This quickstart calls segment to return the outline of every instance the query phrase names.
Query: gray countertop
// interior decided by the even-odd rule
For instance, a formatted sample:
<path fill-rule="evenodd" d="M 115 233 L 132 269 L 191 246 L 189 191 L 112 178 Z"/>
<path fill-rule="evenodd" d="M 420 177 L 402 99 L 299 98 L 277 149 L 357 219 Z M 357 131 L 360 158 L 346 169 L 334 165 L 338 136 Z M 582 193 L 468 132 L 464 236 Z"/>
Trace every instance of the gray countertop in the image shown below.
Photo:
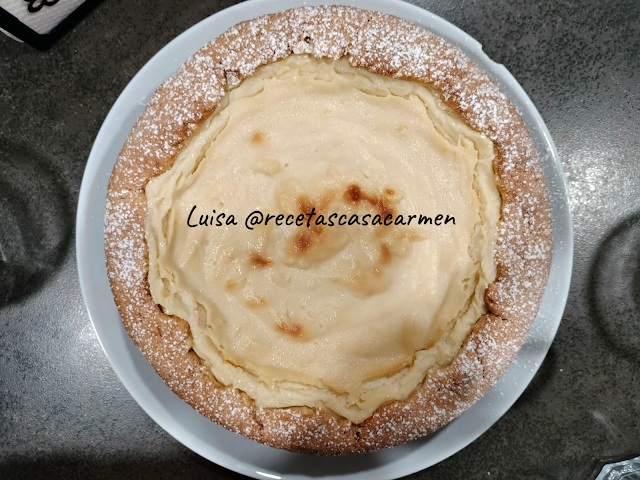
<path fill-rule="evenodd" d="M 138 69 L 165 44 L 188 27 L 234 2 L 170 0 L 105 0 L 45 54 L 0 35 L 0 478 L 240 478 L 187 450 L 154 423 L 121 386 L 100 347 L 83 304 L 76 271 L 74 229 L 77 198 L 84 169 L 92 143 L 110 107 Z M 575 229 L 575 264 L 568 304 L 554 344 L 531 385 L 506 415 L 470 446 L 429 470 L 415 474 L 413 478 L 477 479 L 481 478 L 590 479 L 603 460 L 640 454 L 640 1 L 561 0 L 539 3 L 530 0 L 470 1 L 429 1 L 415 2 L 453 23 L 480 41 L 491 58 L 505 65 L 522 85 L 542 114 L 556 143 L 567 176 Z"/>

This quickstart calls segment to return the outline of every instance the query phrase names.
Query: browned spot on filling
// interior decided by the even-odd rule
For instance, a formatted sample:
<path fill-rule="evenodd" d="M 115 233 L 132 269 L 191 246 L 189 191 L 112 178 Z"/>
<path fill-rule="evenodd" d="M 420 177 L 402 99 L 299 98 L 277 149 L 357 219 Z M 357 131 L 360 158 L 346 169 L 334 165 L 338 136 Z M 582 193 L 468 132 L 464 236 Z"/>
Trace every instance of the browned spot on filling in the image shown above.
<path fill-rule="evenodd" d="M 307 194 L 303 194 L 298 197 L 297 201 L 300 214 L 304 215 L 302 224 L 298 226 L 297 232 L 293 236 L 289 248 L 289 253 L 293 255 L 306 255 L 314 247 L 320 245 L 323 241 L 324 226 L 322 222 L 327 222 L 326 217 L 318 223 L 321 214 L 324 218 L 327 214 L 327 210 L 335 194 L 333 191 L 328 191 L 319 197 L 313 200 Z"/>
<path fill-rule="evenodd" d="M 394 212 L 391 202 L 385 197 L 374 195 L 370 195 L 365 192 L 356 184 L 350 184 L 347 188 L 343 196 L 345 201 L 351 203 L 357 203 L 361 200 L 365 201 L 377 210 L 383 221 L 389 215 L 393 216 Z M 388 195 L 392 195 L 396 192 L 389 188 L 384 191 Z"/>
<path fill-rule="evenodd" d="M 381 216 L 383 220 L 388 216 L 393 216 L 394 211 L 392 206 L 389 201 L 383 198 L 379 197 L 380 198 L 369 198 L 367 199 L 372 206 L 377 209 Z"/>
<path fill-rule="evenodd" d="M 250 256 L 250 262 L 253 267 L 258 268 L 264 268 L 272 265 L 274 263 L 273 262 L 267 259 L 257 252 L 253 252 Z"/>
<path fill-rule="evenodd" d="M 380 259 L 381 263 L 386 264 L 390 263 L 392 258 L 392 256 L 391 252 L 389 248 L 386 244 L 382 243 L 380 246 Z"/>
<path fill-rule="evenodd" d="M 311 245 L 311 233 L 308 231 L 302 231 L 296 235 L 294 243 L 294 250 L 298 253 L 302 253 L 308 250 Z"/>
<path fill-rule="evenodd" d="M 227 280 L 229 281 L 226 281 L 225 286 L 228 291 L 232 291 L 235 290 L 238 285 L 236 281 L 231 280 Z"/>
<path fill-rule="evenodd" d="M 253 145 L 257 145 L 265 143 L 266 139 L 266 137 L 264 133 L 260 132 L 256 132 L 252 135 L 251 140 L 251 144 Z"/>
<path fill-rule="evenodd" d="M 298 337 L 302 336 L 303 331 L 303 327 L 299 324 L 289 320 L 285 321 L 280 321 L 276 323 L 278 329 L 283 332 L 293 336 Z"/>
<path fill-rule="evenodd" d="M 299 208 L 301 213 L 306 215 L 312 213 L 314 206 L 313 202 L 310 199 L 308 195 L 303 195 L 298 198 L 298 202 Z"/>
<path fill-rule="evenodd" d="M 357 185 L 353 184 L 348 186 L 345 192 L 344 197 L 345 200 L 354 203 L 358 202 L 361 198 L 362 193 L 360 187 Z"/>

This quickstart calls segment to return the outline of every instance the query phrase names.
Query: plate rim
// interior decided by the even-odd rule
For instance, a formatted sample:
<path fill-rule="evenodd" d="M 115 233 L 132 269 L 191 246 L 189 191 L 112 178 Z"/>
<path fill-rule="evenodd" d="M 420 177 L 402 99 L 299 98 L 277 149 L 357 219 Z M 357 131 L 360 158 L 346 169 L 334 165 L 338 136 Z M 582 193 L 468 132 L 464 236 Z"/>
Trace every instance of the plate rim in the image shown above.
<path fill-rule="evenodd" d="M 573 224 L 569 207 L 566 179 L 555 145 L 545 123 L 531 100 L 521 86 L 503 65 L 495 63 L 483 52 L 481 44 L 456 26 L 421 7 L 398 0 L 352 0 L 331 2 L 295 0 L 250 0 L 229 7 L 203 19 L 174 38 L 148 60 L 129 82 L 117 98 L 104 120 L 92 146 L 85 169 L 79 194 L 76 221 L 76 253 L 79 281 L 85 306 L 99 342 L 119 380 L 138 404 L 155 422 L 175 439 L 204 458 L 233 471 L 256 478 L 285 478 L 274 472 L 258 471 L 255 467 L 217 450 L 219 456 L 213 459 L 209 453 L 189 439 L 191 433 L 171 420 L 170 412 L 164 411 L 162 402 L 154 396 L 146 397 L 136 384 L 141 378 L 138 371 L 125 371 L 108 343 L 95 306 L 94 293 L 90 290 L 89 249 L 84 241 L 91 220 L 100 222 L 103 242 L 100 246 L 104 259 L 104 220 L 90 215 L 91 198 L 102 183 L 105 189 L 100 195 L 100 203 L 106 203 L 106 186 L 113 166 L 104 171 L 105 154 L 100 151 L 108 135 L 107 131 L 117 122 L 120 111 L 137 112 L 130 105 L 126 105 L 126 98 L 163 58 L 170 55 L 173 49 L 186 50 L 182 43 L 215 19 L 222 22 L 239 12 L 252 11 L 258 6 L 273 12 L 304 5 L 339 4 L 386 12 L 407 18 L 411 12 L 418 18 L 417 24 L 426 29 L 447 29 L 450 35 L 457 35 L 461 41 L 454 41 L 439 32 L 434 32 L 457 46 L 476 63 L 478 58 L 493 67 L 493 72 L 484 69 L 499 85 L 502 90 L 507 86 L 521 100 L 547 145 L 547 152 L 538 154 L 545 158 L 542 165 L 554 172 L 561 181 L 549 195 L 555 195 L 565 209 L 563 218 L 553 218 L 554 252 L 547 290 L 549 290 L 552 276 L 557 265 L 556 240 L 557 229 L 564 229 L 562 246 L 564 275 L 560 271 L 555 293 L 558 298 L 548 315 L 558 317 L 547 328 L 543 347 L 537 354 L 541 361 L 530 369 L 530 378 L 520 382 L 489 423 L 480 427 L 481 431 L 464 439 L 458 447 L 432 461 L 431 457 L 415 468 L 398 469 L 393 478 L 406 475 L 434 465 L 465 448 L 487 430 L 509 410 L 527 387 L 545 358 L 557 331 L 567 301 L 573 265 Z M 339 473 L 332 478 L 355 478 L 363 474 L 368 478 L 392 478 L 388 476 L 375 477 L 371 471 Z M 388 11 L 397 9 L 408 11 L 407 16 Z M 442 430 L 464 418 L 469 409 Z M 251 13 L 245 18 L 254 18 L 264 13 Z M 439 431 L 427 441 L 437 441 Z M 273 5 L 286 5 L 286 8 L 268 8 Z M 100 173 L 106 173 L 106 180 L 99 178 Z M 545 178 L 549 184 L 548 172 L 545 170 Z M 138 107 L 146 105 L 146 97 Z M 175 65 L 174 71 L 181 66 L 180 62 Z M 290 478 L 304 478 L 292 474 Z M 135 118 L 143 111 L 139 108 Z M 146 362 L 140 351 L 138 355 Z M 102 273 L 106 276 L 106 265 Z M 231 27 L 236 21 L 224 28 Z"/>

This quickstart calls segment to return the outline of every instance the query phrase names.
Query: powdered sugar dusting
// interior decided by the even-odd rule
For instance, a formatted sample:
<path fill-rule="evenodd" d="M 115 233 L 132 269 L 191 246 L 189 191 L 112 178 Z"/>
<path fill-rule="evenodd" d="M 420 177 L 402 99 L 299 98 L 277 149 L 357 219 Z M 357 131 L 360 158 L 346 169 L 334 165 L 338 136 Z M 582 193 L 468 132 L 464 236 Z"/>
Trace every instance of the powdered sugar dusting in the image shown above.
<path fill-rule="evenodd" d="M 332 454 L 372 450 L 401 443 L 431 433 L 463 412 L 498 380 L 521 346 L 538 309 L 547 278 L 551 253 L 551 222 L 544 178 L 533 144 L 520 116 L 497 86 L 461 52 L 438 37 L 406 21 L 386 15 L 348 7 L 324 6 L 300 8 L 239 24 L 200 50 L 170 79 L 158 89 L 124 145 L 109 184 L 105 230 L 107 266 L 114 296 L 128 333 L 171 388 L 204 415 L 235 432 L 279 448 Z M 496 180 L 504 201 L 496 249 L 497 279 L 486 291 L 485 297 L 490 314 L 481 318 L 453 364 L 433 370 L 423 383 L 405 402 L 394 402 L 381 407 L 364 423 L 357 426 L 322 409 L 294 408 L 258 409 L 243 392 L 219 385 L 191 349 L 191 337 L 186 322 L 162 313 L 150 296 L 146 275 L 148 269 L 145 236 L 146 200 L 144 189 L 149 179 L 167 170 L 185 141 L 214 110 L 225 93 L 253 73 L 260 66 L 293 54 L 304 54 L 335 59 L 346 56 L 352 66 L 366 68 L 375 73 L 429 84 L 439 91 L 444 101 L 471 125 L 494 142 L 497 158 L 495 165 Z"/>

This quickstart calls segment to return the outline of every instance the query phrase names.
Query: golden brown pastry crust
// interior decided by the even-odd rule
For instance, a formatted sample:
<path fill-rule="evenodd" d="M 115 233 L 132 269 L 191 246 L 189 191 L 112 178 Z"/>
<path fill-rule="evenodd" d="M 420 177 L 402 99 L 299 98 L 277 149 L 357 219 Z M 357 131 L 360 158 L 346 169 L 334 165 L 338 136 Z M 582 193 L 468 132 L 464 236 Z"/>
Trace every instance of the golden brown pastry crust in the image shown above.
<path fill-rule="evenodd" d="M 536 315 L 548 277 L 552 246 L 550 208 L 543 173 L 531 138 L 519 114 L 489 77 L 456 49 L 438 37 L 402 19 L 380 13 L 341 6 L 302 7 L 240 23 L 197 52 L 183 67 L 157 90 L 126 141 L 109 181 L 105 223 L 105 244 L 107 267 L 114 297 L 128 333 L 170 388 L 203 415 L 232 431 L 271 446 L 296 451 L 335 454 L 362 452 L 393 446 L 432 433 L 462 413 L 497 382 L 521 346 Z M 494 141 L 496 182 L 503 200 L 496 252 L 497 278 L 484 293 L 489 313 L 479 319 L 457 357 L 449 366 L 431 372 L 422 384 L 404 401 L 395 401 L 380 407 L 363 424 L 355 425 L 323 408 L 257 408 L 251 399 L 237 389 L 221 386 L 191 349 L 192 340 L 187 321 L 163 314 L 151 297 L 147 280 L 148 254 L 145 238 L 146 182 L 170 168 L 178 152 L 201 122 L 214 111 L 226 89 L 252 74 L 257 67 L 296 53 L 333 58 L 348 57 L 352 66 L 363 67 L 375 73 L 428 84 L 440 92 L 444 101 L 473 127 Z"/>

